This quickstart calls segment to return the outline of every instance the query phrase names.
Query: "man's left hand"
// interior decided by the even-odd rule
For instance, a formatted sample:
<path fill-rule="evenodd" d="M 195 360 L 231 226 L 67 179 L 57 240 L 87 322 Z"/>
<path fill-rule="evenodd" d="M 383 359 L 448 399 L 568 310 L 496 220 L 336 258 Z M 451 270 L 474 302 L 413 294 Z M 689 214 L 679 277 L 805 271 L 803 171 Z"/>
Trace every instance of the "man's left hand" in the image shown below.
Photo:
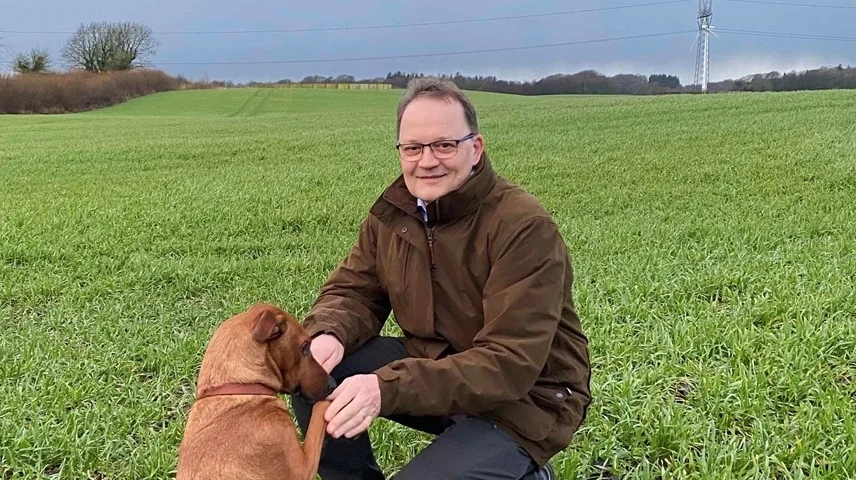
<path fill-rule="evenodd" d="M 327 399 L 332 401 L 325 414 L 325 418 L 328 422 L 327 431 L 333 438 L 339 438 L 343 435 L 347 438 L 352 438 L 367 430 L 373 420 L 380 413 L 381 400 L 378 376 L 373 374 L 357 375 L 346 378 Z"/>

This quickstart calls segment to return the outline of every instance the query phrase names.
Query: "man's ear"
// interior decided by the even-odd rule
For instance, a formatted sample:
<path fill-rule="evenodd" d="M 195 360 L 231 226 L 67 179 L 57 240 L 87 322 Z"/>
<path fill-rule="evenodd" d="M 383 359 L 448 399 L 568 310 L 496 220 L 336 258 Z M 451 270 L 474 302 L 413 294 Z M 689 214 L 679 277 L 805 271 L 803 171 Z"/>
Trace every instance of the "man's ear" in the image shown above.
<path fill-rule="evenodd" d="M 473 141 L 474 155 L 473 166 L 476 166 L 482 160 L 482 156 L 485 149 L 484 143 L 484 139 L 481 134 L 478 134 Z"/>
<path fill-rule="evenodd" d="M 285 323 L 281 317 L 278 318 L 274 313 L 269 310 L 263 310 L 262 314 L 258 318 L 253 329 L 252 334 L 253 339 L 257 342 L 262 343 L 268 342 L 279 337 L 284 333 Z"/>

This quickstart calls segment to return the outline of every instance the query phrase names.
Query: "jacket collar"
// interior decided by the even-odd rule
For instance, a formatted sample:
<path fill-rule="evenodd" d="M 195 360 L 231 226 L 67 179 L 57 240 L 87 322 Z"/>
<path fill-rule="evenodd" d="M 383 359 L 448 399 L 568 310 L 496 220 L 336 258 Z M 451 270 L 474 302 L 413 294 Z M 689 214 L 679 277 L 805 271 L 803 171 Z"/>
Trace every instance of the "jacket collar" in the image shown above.
<path fill-rule="evenodd" d="M 427 204 L 428 224 L 431 225 L 447 223 L 474 212 L 488 195 L 496 183 L 497 177 L 486 152 L 484 152 L 477 166 L 474 174 L 458 189 L 434 201 Z M 383 193 L 381 199 L 410 215 L 417 217 L 420 221 L 424 221 L 417 210 L 417 200 L 407 189 L 402 173 Z"/>

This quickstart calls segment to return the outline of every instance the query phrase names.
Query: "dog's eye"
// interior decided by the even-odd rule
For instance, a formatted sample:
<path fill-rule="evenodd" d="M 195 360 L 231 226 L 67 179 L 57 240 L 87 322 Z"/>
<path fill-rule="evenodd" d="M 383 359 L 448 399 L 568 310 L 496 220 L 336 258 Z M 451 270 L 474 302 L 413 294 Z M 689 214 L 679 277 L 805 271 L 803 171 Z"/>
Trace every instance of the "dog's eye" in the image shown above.
<path fill-rule="evenodd" d="M 305 342 L 301 347 L 301 355 L 304 356 L 308 356 L 311 354 L 310 345 L 307 341 L 306 343 Z"/>

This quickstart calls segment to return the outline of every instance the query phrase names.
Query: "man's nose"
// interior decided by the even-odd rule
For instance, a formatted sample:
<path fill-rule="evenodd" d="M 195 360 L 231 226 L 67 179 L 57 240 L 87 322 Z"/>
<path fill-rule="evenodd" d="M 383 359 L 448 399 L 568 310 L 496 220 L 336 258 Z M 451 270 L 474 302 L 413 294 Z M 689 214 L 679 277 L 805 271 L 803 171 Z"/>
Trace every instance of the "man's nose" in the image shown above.
<path fill-rule="evenodd" d="M 423 147 L 423 151 L 421 156 L 418 162 L 418 166 L 425 169 L 429 169 L 439 165 L 439 161 L 434 154 L 433 150 L 428 146 Z"/>

